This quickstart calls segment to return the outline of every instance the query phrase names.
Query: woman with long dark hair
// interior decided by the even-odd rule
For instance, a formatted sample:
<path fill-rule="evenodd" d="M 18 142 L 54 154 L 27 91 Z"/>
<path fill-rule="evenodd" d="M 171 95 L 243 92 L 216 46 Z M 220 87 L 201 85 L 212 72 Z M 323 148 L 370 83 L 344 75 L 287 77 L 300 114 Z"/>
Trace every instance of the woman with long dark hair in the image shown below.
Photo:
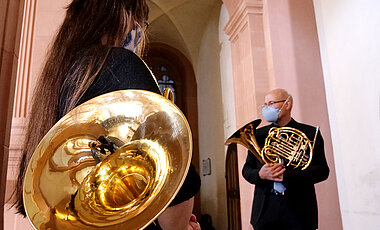
<path fill-rule="evenodd" d="M 149 10 L 145 0 L 73 0 L 67 8 L 66 16 L 49 51 L 43 70 L 37 82 L 32 101 L 31 109 L 28 118 L 28 123 L 19 170 L 19 174 L 14 196 L 15 200 L 15 205 L 19 213 L 25 215 L 22 192 L 24 175 L 28 164 L 33 153 L 38 144 L 51 127 L 65 114 L 78 105 L 96 96 L 113 91 L 125 89 L 142 89 L 160 93 L 156 80 L 138 56 L 143 53 L 146 39 L 145 32 Z M 193 196 L 199 191 L 200 183 L 199 176 L 191 166 L 182 189 L 168 208 L 158 219 L 162 229 L 189 229 L 198 228 L 190 221 L 193 204 Z"/>

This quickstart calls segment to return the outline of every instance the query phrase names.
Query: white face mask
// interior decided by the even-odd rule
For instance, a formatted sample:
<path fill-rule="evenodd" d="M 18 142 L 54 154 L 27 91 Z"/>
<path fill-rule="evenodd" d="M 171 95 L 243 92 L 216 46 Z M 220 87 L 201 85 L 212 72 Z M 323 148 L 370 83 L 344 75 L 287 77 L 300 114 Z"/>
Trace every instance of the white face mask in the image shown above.
<path fill-rule="evenodd" d="M 130 50 L 135 53 L 137 53 L 137 48 L 139 44 L 141 41 L 141 30 L 139 26 L 137 26 L 131 30 L 128 34 L 124 43 L 123 47 L 126 49 Z"/>
<path fill-rule="evenodd" d="M 262 108 L 262 112 L 264 119 L 268 122 L 272 123 L 276 123 L 278 120 L 279 114 L 280 116 L 281 111 L 286 103 L 290 97 L 289 95 L 286 100 L 284 102 L 280 109 L 277 109 L 270 106 L 265 106 Z"/>

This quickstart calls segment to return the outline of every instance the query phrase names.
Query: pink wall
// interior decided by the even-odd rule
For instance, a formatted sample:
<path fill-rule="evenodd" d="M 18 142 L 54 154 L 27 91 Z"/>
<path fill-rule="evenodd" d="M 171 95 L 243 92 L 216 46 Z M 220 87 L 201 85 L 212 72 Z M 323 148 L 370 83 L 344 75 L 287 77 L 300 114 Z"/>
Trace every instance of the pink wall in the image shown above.
<path fill-rule="evenodd" d="M 6 209 L 4 204 L 6 201 L 5 193 L 6 187 L 7 169 L 7 165 L 10 142 L 10 137 L 13 106 L 14 91 L 15 87 L 18 56 L 20 32 L 21 30 L 21 24 L 23 5 L 23 0 L 0 0 L 0 70 L 0 166 L 0 200 L 1 204 L 0 219 L 0 228 L 3 228 L 4 217 L 3 213 Z"/>
<path fill-rule="evenodd" d="M 330 177 L 325 181 L 316 185 L 320 221 L 319 222 L 320 229 L 342 229 L 342 223 L 337 188 L 335 168 L 326 98 L 319 47 L 313 4 L 312 0 L 278 0 L 276 1 L 268 1 L 268 14 L 272 45 L 274 69 L 276 83 L 276 87 L 288 89 L 294 96 L 294 104 L 293 117 L 302 122 L 310 124 L 314 126 L 320 126 L 325 142 L 326 157 L 330 168 Z"/>
<path fill-rule="evenodd" d="M 235 100 L 236 122 L 237 128 L 258 117 L 257 106 L 262 104 L 265 93 L 269 90 L 270 82 L 267 60 L 267 50 L 265 44 L 265 40 L 263 23 L 264 23 L 262 15 L 263 11 L 263 3 L 259 1 L 243 2 L 236 7 L 236 11 L 230 16 L 230 20 L 225 29 L 226 33 L 230 35 L 232 58 L 232 63 L 234 82 Z M 244 180 L 239 172 L 240 195 L 241 203 L 242 225 L 244 229 L 251 229 L 250 221 L 253 193 L 253 186 Z M 247 150 L 239 145 L 238 150 L 238 164 L 240 172 L 245 161 Z"/>
<path fill-rule="evenodd" d="M 12 109 L 8 110 L 12 116 L 12 130 L 9 146 L 9 156 L 8 167 L 7 184 L 8 197 L 16 178 L 16 174 L 18 163 L 20 156 L 20 144 L 22 141 L 26 116 L 28 109 L 27 104 L 30 99 L 31 94 L 34 84 L 39 73 L 44 60 L 47 48 L 56 31 L 51 28 L 58 28 L 58 25 L 62 23 L 64 12 L 64 7 L 68 4 L 66 0 L 55 1 L 53 5 L 50 0 L 25 0 L 23 15 L 20 11 L 20 28 L 22 24 L 22 30 L 19 36 L 20 41 L 16 43 L 20 45 L 20 50 L 11 54 L 18 58 L 18 65 L 15 69 L 15 78 L 17 73 L 16 89 L 14 92 L 14 110 L 12 115 Z M 33 229 L 27 219 L 15 214 L 15 210 L 9 208 L 9 203 L 4 207 L 4 229 Z M 13 0 L 9 1 L 13 3 Z"/>
<path fill-rule="evenodd" d="M 319 229 L 342 229 L 341 216 L 338 198 L 335 169 L 326 101 L 317 33 L 312 0 L 269 0 L 265 1 L 253 0 L 244 0 L 239 6 L 229 9 L 230 15 L 230 20 L 225 29 L 230 36 L 233 66 L 237 128 L 249 121 L 261 116 L 256 110 L 258 104 L 262 104 L 264 94 L 271 88 L 286 88 L 294 97 L 295 104 L 293 110 L 293 116 L 296 120 L 316 126 L 320 126 L 325 140 L 326 155 L 330 169 L 330 175 L 328 180 L 316 185 L 318 203 L 319 207 Z M 252 198 L 252 186 L 240 178 L 243 229 L 251 229 L 249 222 Z M 239 168 L 241 169 L 247 152 L 242 147 L 239 151 Z M 231 1 L 225 0 L 226 6 L 229 7 Z"/>

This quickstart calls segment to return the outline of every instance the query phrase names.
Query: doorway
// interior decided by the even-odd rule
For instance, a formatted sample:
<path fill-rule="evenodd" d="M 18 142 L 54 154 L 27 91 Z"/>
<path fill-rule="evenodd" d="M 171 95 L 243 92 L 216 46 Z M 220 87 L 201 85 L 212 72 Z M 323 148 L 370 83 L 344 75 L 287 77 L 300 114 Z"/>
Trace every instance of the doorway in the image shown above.
<path fill-rule="evenodd" d="M 226 175 L 227 197 L 228 221 L 228 229 L 233 230 L 242 230 L 241 219 L 240 195 L 239 182 L 239 176 L 237 152 L 237 144 L 230 144 L 227 149 L 226 160 Z"/>
<path fill-rule="evenodd" d="M 197 85 L 195 76 L 192 65 L 188 59 L 178 50 L 168 45 L 161 43 L 151 43 L 148 48 L 148 52 L 144 60 L 155 76 L 161 89 L 168 87 L 171 88 L 174 94 L 175 104 L 179 107 L 186 117 L 189 123 L 192 132 L 193 142 L 193 148 L 192 163 L 199 174 L 199 154 L 198 131 L 198 116 L 197 93 Z M 194 207 L 194 214 L 200 219 L 200 195 L 199 193 L 195 196 Z"/>

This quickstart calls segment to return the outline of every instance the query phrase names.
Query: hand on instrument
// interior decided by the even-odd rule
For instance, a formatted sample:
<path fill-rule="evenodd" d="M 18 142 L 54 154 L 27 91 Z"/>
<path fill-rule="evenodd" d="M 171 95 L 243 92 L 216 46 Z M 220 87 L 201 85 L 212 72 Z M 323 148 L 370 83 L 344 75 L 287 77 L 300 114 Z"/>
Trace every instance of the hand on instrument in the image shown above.
<path fill-rule="evenodd" d="M 195 215 L 193 213 L 190 219 L 189 224 L 187 228 L 187 230 L 201 230 L 200 224 L 198 223 Z"/>
<path fill-rule="evenodd" d="M 283 174 L 285 171 L 286 170 L 282 163 L 268 163 L 270 164 L 266 164 L 260 169 L 259 173 L 259 177 L 262 179 L 263 179 L 282 182 L 281 181 L 283 180 Z"/>

